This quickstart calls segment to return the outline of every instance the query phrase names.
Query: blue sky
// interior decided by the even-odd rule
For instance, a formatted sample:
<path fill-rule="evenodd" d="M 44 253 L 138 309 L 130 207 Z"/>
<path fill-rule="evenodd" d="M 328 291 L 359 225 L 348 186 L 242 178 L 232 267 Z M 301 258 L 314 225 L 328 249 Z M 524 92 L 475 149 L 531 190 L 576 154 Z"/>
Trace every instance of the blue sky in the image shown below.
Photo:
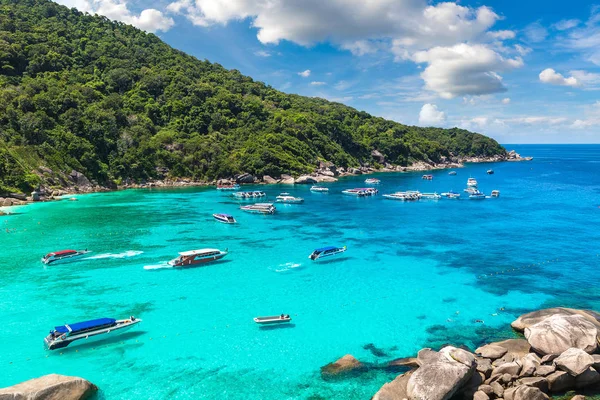
<path fill-rule="evenodd" d="M 318 97 L 340 102 L 375 115 L 412 125 L 451 127 L 457 126 L 486 134 L 503 143 L 600 143 L 600 5 L 585 1 L 480 1 L 438 2 L 416 0 L 60 0 L 59 3 L 128 23 L 156 34 L 172 46 L 193 55 L 241 72 L 285 92 Z"/>

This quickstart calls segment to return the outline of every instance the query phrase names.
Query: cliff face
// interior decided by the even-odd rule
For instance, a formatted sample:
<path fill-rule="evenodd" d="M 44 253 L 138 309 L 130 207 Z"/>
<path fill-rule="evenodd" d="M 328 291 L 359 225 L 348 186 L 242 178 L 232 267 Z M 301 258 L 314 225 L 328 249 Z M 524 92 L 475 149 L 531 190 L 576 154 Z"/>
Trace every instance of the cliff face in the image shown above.
<path fill-rule="evenodd" d="M 41 183 L 53 187 L 64 187 L 72 183 L 72 170 L 88 178 L 92 185 L 110 186 L 128 181 L 185 177 L 194 180 L 207 180 L 249 173 L 255 176 L 311 173 L 323 162 L 346 168 L 396 166 L 408 166 L 416 162 L 435 164 L 451 158 L 505 156 L 506 150 L 492 139 L 466 130 L 412 127 L 375 117 L 338 103 L 283 93 L 232 70 L 187 55 L 168 46 L 155 36 L 121 23 L 112 22 L 103 17 L 87 15 L 45 0 L 0 1 L 0 193 L 30 190 Z"/>

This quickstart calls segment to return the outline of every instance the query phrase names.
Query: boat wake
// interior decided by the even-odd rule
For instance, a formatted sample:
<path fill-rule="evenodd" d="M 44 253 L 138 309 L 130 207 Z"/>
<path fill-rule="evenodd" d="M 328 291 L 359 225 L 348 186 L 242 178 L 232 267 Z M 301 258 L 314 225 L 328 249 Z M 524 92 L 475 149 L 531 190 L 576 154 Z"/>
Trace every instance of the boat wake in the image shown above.
<path fill-rule="evenodd" d="M 109 253 L 94 255 L 96 256 L 87 257 L 86 260 L 99 259 L 103 259 L 112 258 L 117 259 L 133 257 L 139 255 L 143 253 L 143 251 L 142 251 L 129 250 L 121 253 Z"/>
<path fill-rule="evenodd" d="M 303 264 L 299 263 L 287 262 L 289 263 L 280 264 L 278 269 L 275 269 L 275 272 L 284 272 L 303 266 L 301 265 Z"/>
<path fill-rule="evenodd" d="M 153 270 L 160 269 L 173 268 L 173 266 L 167 263 L 169 262 L 165 261 L 164 262 L 157 264 L 151 265 L 147 265 L 143 267 L 146 270 Z"/>

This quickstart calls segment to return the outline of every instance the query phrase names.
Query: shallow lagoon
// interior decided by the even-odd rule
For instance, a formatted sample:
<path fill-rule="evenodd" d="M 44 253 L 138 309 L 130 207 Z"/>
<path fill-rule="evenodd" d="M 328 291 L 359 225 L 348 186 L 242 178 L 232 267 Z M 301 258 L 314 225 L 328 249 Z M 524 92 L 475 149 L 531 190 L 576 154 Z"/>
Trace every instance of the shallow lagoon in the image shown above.
<path fill-rule="evenodd" d="M 365 186 L 363 177 L 345 178 L 330 186 L 331 194 L 310 193 L 307 186 L 262 186 L 271 200 L 283 190 L 306 199 L 303 205 L 281 205 L 274 216 L 251 215 L 238 211 L 238 201 L 213 189 L 136 190 L 78 196 L 78 202 L 61 201 L 14 208 L 15 215 L 0 218 L 0 320 L 4 328 L 0 334 L 0 362 L 5 372 L 0 378 L 0 387 L 52 372 L 82 376 L 101 387 L 100 399 L 216 398 L 275 399 L 288 398 L 367 399 L 395 373 L 374 369 L 360 377 L 332 382 L 320 379 L 319 367 L 349 353 L 364 361 L 382 364 L 391 359 L 411 355 L 424 346 L 438 346 L 450 342 L 474 347 L 482 341 L 514 336 L 507 325 L 520 313 L 539 307 L 562 305 L 600 309 L 597 272 L 600 211 L 599 146 L 515 146 L 520 153 L 536 157 L 532 162 L 470 165 L 451 177 L 444 171 L 435 171 L 433 181 L 423 181 L 419 173 L 380 174 L 380 193 L 414 189 L 424 192 L 462 190 L 469 176 L 477 177 L 482 191 L 501 190 L 501 198 L 480 201 L 448 200 L 402 203 L 377 197 L 359 199 L 340 195 L 344 188 Z M 71 346 L 63 351 L 46 352 L 42 345 L 43 336 L 55 325 L 98 317 L 127 317 L 131 315 L 144 319 L 140 326 L 113 341 Z M 205 247 L 229 248 L 230 254 L 224 261 L 206 267 L 181 270 L 159 268 L 161 263 L 176 256 L 176 252 Z M 46 267 L 38 261 L 44 253 L 68 247 L 94 250 L 89 260 Z M 326 245 L 348 245 L 346 254 L 326 262 L 311 262 L 307 257 L 314 248 Z M 286 327 L 264 329 L 254 325 L 253 316 L 290 313 L 294 321 Z M 214 212 L 232 213 L 239 221 L 238 225 L 225 225 L 211 220 Z M 485 175 L 487 168 L 494 168 L 495 175 Z"/>

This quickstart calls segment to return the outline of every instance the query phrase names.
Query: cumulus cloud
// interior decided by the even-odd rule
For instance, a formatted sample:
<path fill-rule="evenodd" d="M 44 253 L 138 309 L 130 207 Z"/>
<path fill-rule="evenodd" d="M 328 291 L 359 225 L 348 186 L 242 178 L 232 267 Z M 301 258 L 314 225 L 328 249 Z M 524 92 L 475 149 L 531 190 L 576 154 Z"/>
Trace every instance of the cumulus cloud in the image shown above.
<path fill-rule="evenodd" d="M 582 70 L 571 70 L 570 73 L 574 79 L 575 78 L 578 83 L 585 87 L 591 88 L 600 86 L 600 73 L 592 73 Z"/>
<path fill-rule="evenodd" d="M 510 104 L 511 100 L 510 98 L 506 98 L 502 99 L 502 104 L 506 104 L 504 105 Z"/>
<path fill-rule="evenodd" d="M 444 124 L 446 120 L 446 114 L 438 109 L 438 107 L 434 104 L 427 103 L 423 105 L 420 111 L 419 116 L 419 124 L 423 126 L 440 126 Z"/>
<path fill-rule="evenodd" d="M 580 85 L 576 78 L 572 76 L 567 78 L 562 75 L 551 68 L 547 68 L 539 74 L 539 78 L 541 82 L 550 84 L 575 87 Z"/>
<path fill-rule="evenodd" d="M 524 64 L 519 57 L 512 59 L 506 59 L 485 45 L 471 45 L 462 43 L 451 47 L 436 47 L 429 50 L 415 53 L 412 59 L 418 63 L 427 63 L 428 65 L 421 75 L 426 84 L 426 88 L 435 92 L 444 98 L 451 98 L 461 95 L 481 95 L 507 91 L 502 82 L 502 77 L 497 73 L 520 67 Z"/>
<path fill-rule="evenodd" d="M 318 81 L 313 81 L 309 84 L 316 86 L 321 86 L 326 85 L 326 82 Z"/>
<path fill-rule="evenodd" d="M 307 70 L 300 72 L 298 72 L 298 75 L 302 77 L 309 77 L 311 73 L 311 70 L 307 69 Z"/>
<path fill-rule="evenodd" d="M 135 26 L 140 29 L 150 32 L 167 31 L 174 26 L 174 20 L 164 15 L 161 11 L 152 8 L 144 9 L 138 16 L 128 9 L 127 1 L 123 0 L 57 0 L 58 3 L 70 7 L 74 7 L 83 12 L 87 12 L 91 14 L 97 14 L 105 16 L 110 19 L 120 21 Z"/>

